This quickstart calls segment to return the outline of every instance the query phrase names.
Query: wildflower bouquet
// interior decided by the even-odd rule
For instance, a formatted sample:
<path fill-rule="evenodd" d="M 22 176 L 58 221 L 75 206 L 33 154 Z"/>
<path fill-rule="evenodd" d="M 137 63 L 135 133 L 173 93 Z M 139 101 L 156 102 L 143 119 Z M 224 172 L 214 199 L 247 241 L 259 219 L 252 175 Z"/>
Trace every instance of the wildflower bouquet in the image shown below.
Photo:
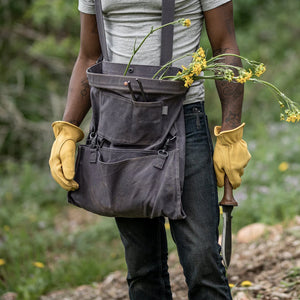
<path fill-rule="evenodd" d="M 192 85 L 194 81 L 205 79 L 224 80 L 230 82 L 243 84 L 247 82 L 259 83 L 270 88 L 274 93 L 282 111 L 280 114 L 280 120 L 283 120 L 294 123 L 300 121 L 300 109 L 297 104 L 289 98 L 270 82 L 260 79 L 260 76 L 267 70 L 263 63 L 251 60 L 236 54 L 226 53 L 215 56 L 209 59 L 206 58 L 206 54 L 201 46 L 195 53 L 188 53 L 180 57 L 174 59 L 164 65 L 157 73 L 153 75 L 153 79 L 180 80 L 184 81 L 184 86 L 188 88 Z M 179 20 L 160 26 L 154 29 L 152 28 L 138 46 L 134 45 L 133 53 L 124 73 L 125 76 L 134 56 L 141 47 L 147 38 L 154 32 L 166 26 L 177 24 L 181 24 L 186 27 L 189 27 L 191 23 L 189 19 L 179 19 Z M 192 56 L 192 62 L 186 67 L 182 65 L 182 71 L 178 72 L 175 76 L 164 76 L 168 68 L 175 62 L 188 56 Z M 235 56 L 240 58 L 245 63 L 246 67 L 230 65 L 223 63 L 222 60 L 225 56 Z"/>

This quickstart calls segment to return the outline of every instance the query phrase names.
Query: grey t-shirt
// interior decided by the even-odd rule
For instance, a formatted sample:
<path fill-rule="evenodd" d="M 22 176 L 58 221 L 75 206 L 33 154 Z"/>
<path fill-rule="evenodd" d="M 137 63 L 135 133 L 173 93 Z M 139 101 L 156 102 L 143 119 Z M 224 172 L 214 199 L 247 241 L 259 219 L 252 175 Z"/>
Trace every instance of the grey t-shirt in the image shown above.
<path fill-rule="evenodd" d="M 162 0 L 102 0 L 102 7 L 104 18 L 104 23 L 108 49 L 109 61 L 127 64 L 132 54 L 132 51 L 135 40 L 137 45 L 149 32 L 151 27 L 155 28 L 161 25 L 161 12 Z M 191 26 L 187 28 L 179 24 L 174 26 L 173 49 L 173 58 L 179 57 L 187 53 L 192 53 L 199 47 L 199 43 L 203 22 L 203 12 L 217 7 L 231 0 L 175 0 L 175 13 L 174 20 L 182 18 L 189 18 L 191 21 Z M 159 65 L 160 61 L 160 43 L 161 31 L 157 31 L 150 36 L 142 47 L 135 56 L 132 63 L 137 64 Z M 204 87 L 202 81 L 196 81 L 190 88 L 186 96 L 185 104 L 191 103 L 199 101 L 204 101 Z M 78 10 L 88 14 L 95 14 L 95 0 L 79 0 Z M 191 57 L 187 57 L 174 63 L 173 66 L 179 67 L 188 65 L 191 61 Z"/>

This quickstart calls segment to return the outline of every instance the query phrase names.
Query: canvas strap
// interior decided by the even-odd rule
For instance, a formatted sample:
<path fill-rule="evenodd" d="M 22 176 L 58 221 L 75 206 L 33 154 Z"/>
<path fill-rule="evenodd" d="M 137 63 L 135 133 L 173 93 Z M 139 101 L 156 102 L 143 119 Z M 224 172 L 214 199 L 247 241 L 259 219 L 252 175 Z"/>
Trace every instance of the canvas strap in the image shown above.
<path fill-rule="evenodd" d="M 172 59 L 173 51 L 173 43 L 174 25 L 169 25 L 171 26 L 167 26 L 162 29 L 161 38 L 161 55 L 160 64 L 163 65 Z M 162 0 L 162 25 L 169 23 L 173 21 L 174 21 L 175 4 L 175 0 Z"/>
<path fill-rule="evenodd" d="M 160 64 L 163 65 L 172 59 L 173 47 L 173 40 L 174 26 L 170 25 L 162 28 L 161 39 L 161 55 Z M 102 7 L 101 0 L 96 0 L 95 3 L 96 15 L 97 21 L 97 25 L 99 36 L 102 53 L 103 59 L 108 62 L 108 53 L 106 39 L 104 24 L 104 19 L 102 11 Z M 162 0 L 162 20 L 161 24 L 163 25 L 172 22 L 174 19 L 175 4 L 175 0 Z"/>

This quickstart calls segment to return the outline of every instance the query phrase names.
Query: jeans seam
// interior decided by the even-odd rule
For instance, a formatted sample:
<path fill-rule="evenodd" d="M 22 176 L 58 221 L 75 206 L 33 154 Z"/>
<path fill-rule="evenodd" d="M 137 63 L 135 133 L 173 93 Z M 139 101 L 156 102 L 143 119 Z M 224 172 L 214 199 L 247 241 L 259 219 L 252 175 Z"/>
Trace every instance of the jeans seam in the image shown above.
<path fill-rule="evenodd" d="M 163 291 L 162 291 L 160 296 L 162 297 L 163 296 L 162 300 L 165 300 L 166 290 L 165 283 L 163 278 L 163 274 L 162 257 L 162 253 L 161 248 L 162 250 L 161 232 L 162 228 L 161 227 L 160 221 L 159 219 L 157 223 L 159 227 L 159 230 L 157 230 L 157 241 L 158 239 L 160 244 L 159 247 L 160 251 L 159 256 L 159 265 L 160 277 L 160 281 L 163 287 Z"/>

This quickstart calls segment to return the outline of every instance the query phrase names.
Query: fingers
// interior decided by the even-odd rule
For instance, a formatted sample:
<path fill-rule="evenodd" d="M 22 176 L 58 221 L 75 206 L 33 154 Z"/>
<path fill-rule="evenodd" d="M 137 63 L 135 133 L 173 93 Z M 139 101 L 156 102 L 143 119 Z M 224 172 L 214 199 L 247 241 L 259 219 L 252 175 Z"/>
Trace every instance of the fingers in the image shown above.
<path fill-rule="evenodd" d="M 52 176 L 57 183 L 64 189 L 68 191 L 73 191 L 79 188 L 79 186 L 77 182 L 73 180 L 74 179 L 69 180 L 65 178 L 62 170 L 62 166 L 59 161 L 59 163 L 54 166 L 56 167 L 52 167 L 50 168 Z"/>
<path fill-rule="evenodd" d="M 225 158 L 224 158 L 222 149 L 217 143 L 213 156 L 213 160 L 214 166 L 217 182 L 218 187 L 223 187 L 224 185 L 224 178 L 225 174 L 224 167 L 224 162 Z"/>
<path fill-rule="evenodd" d="M 240 171 L 232 172 L 227 172 L 226 174 L 230 183 L 231 184 L 233 189 L 234 189 L 238 188 L 241 184 L 241 176 L 242 176 L 244 172 L 243 170 L 238 170 Z"/>
<path fill-rule="evenodd" d="M 75 152 L 75 144 L 72 140 L 67 140 L 60 148 L 58 143 L 54 143 L 52 149 L 50 157 L 49 164 L 52 176 L 57 183 L 64 189 L 68 191 L 73 191 L 79 188 L 79 186 L 77 182 L 73 180 L 74 176 Z"/>
<path fill-rule="evenodd" d="M 222 187 L 224 186 L 224 182 L 225 172 L 223 168 L 220 168 L 218 164 L 216 162 L 214 165 L 216 177 L 217 179 L 217 183 L 218 187 Z"/>

